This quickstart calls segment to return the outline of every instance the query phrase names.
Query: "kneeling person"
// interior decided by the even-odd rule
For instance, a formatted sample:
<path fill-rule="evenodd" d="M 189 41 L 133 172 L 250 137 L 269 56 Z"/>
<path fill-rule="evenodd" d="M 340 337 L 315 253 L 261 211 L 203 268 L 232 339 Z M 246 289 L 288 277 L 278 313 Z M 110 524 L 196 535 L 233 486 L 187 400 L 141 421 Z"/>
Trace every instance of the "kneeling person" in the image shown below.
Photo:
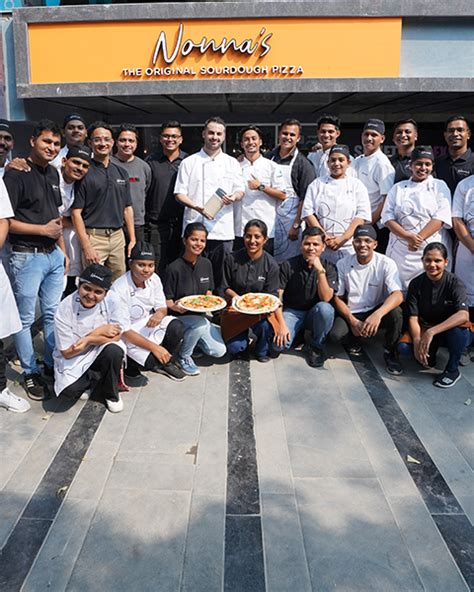
<path fill-rule="evenodd" d="M 331 335 L 334 340 L 339 341 L 348 339 L 349 351 L 354 354 L 360 353 L 361 349 L 360 338 L 374 337 L 381 326 L 385 331 L 384 357 L 388 373 L 397 375 L 402 373 L 396 348 L 402 329 L 403 316 L 400 306 L 403 300 L 400 280 L 395 262 L 385 255 L 375 252 L 377 246 L 376 233 L 372 225 L 364 224 L 355 229 L 353 244 L 356 254 L 338 261 L 337 266 L 339 281 L 339 287 L 335 300 L 335 306 L 339 316 L 335 320 Z"/>
<path fill-rule="evenodd" d="M 112 272 L 107 268 L 99 264 L 91 264 L 80 274 L 78 290 L 67 297 L 59 304 L 54 320 L 54 329 L 56 348 L 54 352 L 55 390 L 56 395 L 77 398 L 81 397 L 88 398 L 87 393 L 91 386 L 91 378 L 90 371 L 95 371 L 100 377 L 94 388 L 94 392 L 103 394 L 107 408 L 112 412 L 119 412 L 123 410 L 123 403 L 119 394 L 119 378 L 125 354 L 125 344 L 121 341 L 122 329 L 125 321 L 122 317 L 119 303 L 113 294 L 108 293 L 112 280 Z"/>
<path fill-rule="evenodd" d="M 182 323 L 174 317 L 167 314 L 166 301 L 161 280 L 155 273 L 155 253 L 152 244 L 140 241 L 132 249 L 130 259 L 130 270 L 114 282 L 111 292 L 118 296 L 128 321 L 128 328 L 124 331 L 123 336 L 127 349 L 128 362 L 125 374 L 132 386 L 144 381 L 139 370 L 147 370 L 166 375 L 173 380 L 183 381 L 186 375 L 174 361 L 182 344 L 184 331 Z"/>
<path fill-rule="evenodd" d="M 334 320 L 334 308 L 329 304 L 338 286 L 336 267 L 331 263 L 326 261 L 322 262 L 320 258 L 325 248 L 325 235 L 323 229 L 316 227 L 308 227 L 302 234 L 301 254 L 282 263 L 280 269 L 281 298 L 283 302 L 283 314 L 288 330 L 288 338 L 285 343 L 279 342 L 273 343 L 272 348 L 278 351 L 290 348 L 297 334 L 301 328 L 308 328 L 311 333 L 311 341 L 307 357 L 307 363 L 312 367 L 323 367 L 325 357 L 323 349 L 326 337 L 332 327 Z"/>

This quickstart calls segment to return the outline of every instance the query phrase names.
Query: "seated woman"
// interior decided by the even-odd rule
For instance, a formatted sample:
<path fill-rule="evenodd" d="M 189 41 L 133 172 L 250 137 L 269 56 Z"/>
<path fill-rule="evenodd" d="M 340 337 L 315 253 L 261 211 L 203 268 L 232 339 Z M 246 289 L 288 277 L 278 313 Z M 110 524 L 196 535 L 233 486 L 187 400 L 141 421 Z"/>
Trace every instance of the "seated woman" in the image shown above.
<path fill-rule="evenodd" d="M 164 289 L 168 308 L 180 320 L 184 327 L 183 341 L 179 352 L 178 363 L 186 375 L 193 376 L 200 374 L 200 370 L 191 357 L 196 348 L 212 357 L 220 358 L 226 354 L 226 348 L 221 336 L 219 327 L 211 323 L 209 319 L 203 314 L 190 312 L 181 306 L 178 301 L 185 296 L 211 294 L 214 289 L 213 269 L 210 260 L 201 255 L 206 246 L 207 234 L 206 226 L 199 222 L 195 222 L 187 225 L 184 231 L 183 241 L 184 245 L 184 254 L 169 265 L 167 269 Z"/>
<path fill-rule="evenodd" d="M 182 344 L 184 329 L 179 320 L 169 315 L 161 281 L 155 273 L 155 253 L 152 244 L 140 241 L 132 248 L 129 265 L 131 269 L 113 283 L 111 292 L 116 294 L 124 309 L 124 314 L 128 322 L 123 334 L 128 359 L 125 375 L 131 386 L 137 386 L 144 383 L 144 377 L 140 374 L 140 370 L 152 371 L 166 376 L 175 381 L 182 381 L 186 376 L 176 362 L 176 357 Z"/>
<path fill-rule="evenodd" d="M 406 301 L 410 336 L 413 342 L 415 358 L 425 367 L 435 367 L 437 350 L 441 346 L 446 346 L 450 354 L 445 370 L 435 378 L 433 385 L 442 388 L 450 388 L 460 379 L 461 375 L 458 368 L 460 359 L 467 343 L 469 314 L 464 284 L 452 273 L 446 271 L 448 263 L 448 253 L 444 244 L 434 241 L 425 247 L 422 260 L 425 272 L 410 281 Z"/>
<path fill-rule="evenodd" d="M 55 378 L 54 388 L 56 395 L 77 398 L 81 397 L 88 398 L 87 392 L 91 385 L 90 371 L 95 371 L 100 377 L 94 388 L 94 393 L 104 398 L 108 410 L 115 413 L 123 411 L 123 403 L 119 394 L 119 378 L 125 354 L 125 344 L 121 341 L 122 329 L 126 322 L 121 313 L 121 308 L 115 296 L 108 292 L 112 282 L 112 272 L 107 268 L 99 264 L 91 264 L 80 275 L 78 289 L 59 303 L 54 322 L 54 331 L 56 347 L 53 355 Z"/>
<path fill-rule="evenodd" d="M 273 257 L 263 249 L 267 239 L 267 226 L 262 220 L 254 219 L 246 223 L 244 230 L 244 242 L 245 248 L 228 255 L 224 264 L 223 282 L 221 290 L 229 301 L 233 301 L 237 297 L 250 292 L 257 293 L 267 293 L 278 297 L 279 281 L 279 266 Z M 230 355 L 239 355 L 247 349 L 249 344 L 248 335 L 250 326 L 257 339 L 254 352 L 256 359 L 260 362 L 266 362 L 270 360 L 269 354 L 269 341 L 272 334 L 272 325 L 276 342 L 284 344 L 291 338 L 280 307 L 271 318 L 274 324 L 270 324 L 268 314 L 258 315 L 249 315 L 240 313 L 233 308 L 223 313 L 221 321 L 222 333 Z"/>
<path fill-rule="evenodd" d="M 411 178 L 407 181 L 402 181 L 394 185 L 388 194 L 381 215 L 382 223 L 391 230 L 386 254 L 397 263 L 403 291 L 406 292 L 409 282 L 424 270 L 421 260 L 424 247 L 431 242 L 442 242 L 449 251 L 450 240 L 446 229 L 451 227 L 451 196 L 449 188 L 444 181 L 432 177 L 434 157 L 431 146 L 416 146 L 411 155 Z"/>

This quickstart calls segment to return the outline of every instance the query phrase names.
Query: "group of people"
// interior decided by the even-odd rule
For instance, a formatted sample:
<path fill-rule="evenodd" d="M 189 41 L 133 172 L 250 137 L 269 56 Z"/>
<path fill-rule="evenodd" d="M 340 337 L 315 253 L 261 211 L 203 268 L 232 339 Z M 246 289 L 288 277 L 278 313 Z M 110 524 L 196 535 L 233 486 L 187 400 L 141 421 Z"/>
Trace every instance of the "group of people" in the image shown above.
<path fill-rule="evenodd" d="M 249 124 L 240 131 L 241 156 L 237 159 L 222 152 L 227 127 L 219 116 L 204 123 L 202 150 L 189 156 L 182 151 L 183 131 L 178 121 L 166 121 L 160 128 L 160 150 L 143 160 L 137 156 L 138 131 L 127 123 L 116 129 L 99 120 L 88 126 L 82 116 L 73 112 L 64 119 L 62 130 L 51 120 L 41 120 L 31 134 L 29 155 L 11 159 L 14 138 L 10 123 L 0 120 L 0 244 L 5 268 L 0 264 L 0 299 L 5 313 L 0 321 L 0 406 L 18 412 L 28 411 L 29 403 L 8 390 L 5 374 L 6 362 L 2 339 L 12 334 L 23 373 L 22 385 L 30 399 L 41 400 L 50 395 L 52 381 L 57 396 L 102 398 L 111 412 L 122 411 L 121 389 L 147 382 L 143 372 L 156 372 L 178 381 L 201 373 L 195 359 L 202 353 L 215 358 L 246 355 L 253 332 L 253 354 L 259 362 L 266 362 L 299 343 L 309 331 L 306 360 L 311 367 L 323 367 L 327 337 L 345 343 L 352 355 L 360 354 L 362 341 L 385 329 L 384 356 L 387 372 L 401 374 L 399 348 L 410 348 L 422 367 L 435 367 L 438 347 L 447 346 L 450 355 L 445 370 L 435 377 L 434 386 L 449 388 L 460 379 L 459 363 L 469 355 L 474 307 L 474 158 L 468 146 L 471 131 L 463 115 L 450 117 L 444 126 L 447 154 L 435 160 L 431 146 L 417 145 L 418 129 L 412 118 L 395 123 L 393 136 L 397 151 L 390 161 L 381 149 L 386 137 L 384 121 L 369 118 L 361 133 L 363 153 L 353 160 L 348 147 L 340 142 L 340 119 L 328 114 L 317 120 L 318 144 L 307 158 L 298 148 L 302 124 L 292 118 L 281 123 L 277 147 L 264 155 L 262 131 Z M 250 292 L 272 294 L 282 302 L 272 313 L 245 315 L 235 307 L 236 298 Z M 227 301 L 226 309 L 212 315 L 190 312 L 179 302 L 183 297 L 216 293 Z M 44 348 L 43 363 L 38 362 L 31 334 L 38 303 L 42 319 Z"/>

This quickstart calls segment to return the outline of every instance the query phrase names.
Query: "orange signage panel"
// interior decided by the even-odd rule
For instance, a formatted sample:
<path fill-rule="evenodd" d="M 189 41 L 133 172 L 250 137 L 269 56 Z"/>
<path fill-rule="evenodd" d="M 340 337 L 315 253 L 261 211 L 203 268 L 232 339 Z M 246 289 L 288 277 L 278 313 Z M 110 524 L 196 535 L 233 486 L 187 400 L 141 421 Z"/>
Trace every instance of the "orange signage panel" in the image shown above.
<path fill-rule="evenodd" d="M 224 19 L 155 21 L 48 23 L 33 23 L 28 25 L 31 84 L 41 84 L 100 82 L 112 82 L 129 80 L 257 78 L 334 78 L 399 77 L 400 64 L 401 18 L 257 18 L 253 19 Z M 44 48 L 55 48 L 54 56 Z"/>

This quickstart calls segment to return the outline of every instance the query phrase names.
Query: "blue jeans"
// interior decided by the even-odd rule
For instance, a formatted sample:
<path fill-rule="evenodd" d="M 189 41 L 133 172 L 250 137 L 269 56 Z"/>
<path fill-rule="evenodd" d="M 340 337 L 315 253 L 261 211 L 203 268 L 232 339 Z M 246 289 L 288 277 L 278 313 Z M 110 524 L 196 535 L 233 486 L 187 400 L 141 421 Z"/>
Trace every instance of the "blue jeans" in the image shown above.
<path fill-rule="evenodd" d="M 429 349 L 429 356 L 434 357 L 439 347 L 447 347 L 449 354 L 449 358 L 445 370 L 451 373 L 458 371 L 459 362 L 462 354 L 468 345 L 469 335 L 469 331 L 467 328 L 455 327 L 444 332 L 438 334 L 434 336 Z"/>
<path fill-rule="evenodd" d="M 191 356 L 196 346 L 197 346 L 207 355 L 218 358 L 224 356 L 226 352 L 226 347 L 222 338 L 219 328 L 210 322 L 206 317 L 192 314 L 178 317 L 184 326 L 184 331 L 183 342 L 179 354 L 180 358 L 186 358 Z"/>
<path fill-rule="evenodd" d="M 270 324 L 266 319 L 262 319 L 252 326 L 251 329 L 257 339 L 254 351 L 256 357 L 263 357 L 268 355 L 269 349 L 269 340 L 272 332 L 272 328 Z M 247 330 L 231 338 L 226 344 L 228 352 L 232 355 L 240 353 L 246 350 L 249 344 L 248 337 L 249 330 Z"/>
<path fill-rule="evenodd" d="M 324 302 L 319 302 L 308 310 L 300 310 L 289 308 L 283 309 L 283 315 L 290 334 L 290 341 L 283 347 L 279 347 L 275 344 L 272 345 L 273 349 L 280 351 L 290 348 L 296 335 L 302 327 L 311 330 L 311 347 L 321 350 L 326 338 L 333 325 L 335 313 L 334 309 L 331 304 Z"/>
<path fill-rule="evenodd" d="M 15 346 L 23 369 L 26 374 L 39 373 L 31 332 L 31 326 L 35 319 L 36 303 L 39 295 L 40 312 L 43 320 L 44 344 L 44 361 L 47 366 L 53 367 L 52 353 L 54 349 L 54 316 L 64 288 L 64 253 L 57 247 L 50 253 L 34 253 L 12 252 L 10 258 L 10 271 L 12 288 L 16 301 L 22 325 L 22 330 L 14 335 Z"/>

